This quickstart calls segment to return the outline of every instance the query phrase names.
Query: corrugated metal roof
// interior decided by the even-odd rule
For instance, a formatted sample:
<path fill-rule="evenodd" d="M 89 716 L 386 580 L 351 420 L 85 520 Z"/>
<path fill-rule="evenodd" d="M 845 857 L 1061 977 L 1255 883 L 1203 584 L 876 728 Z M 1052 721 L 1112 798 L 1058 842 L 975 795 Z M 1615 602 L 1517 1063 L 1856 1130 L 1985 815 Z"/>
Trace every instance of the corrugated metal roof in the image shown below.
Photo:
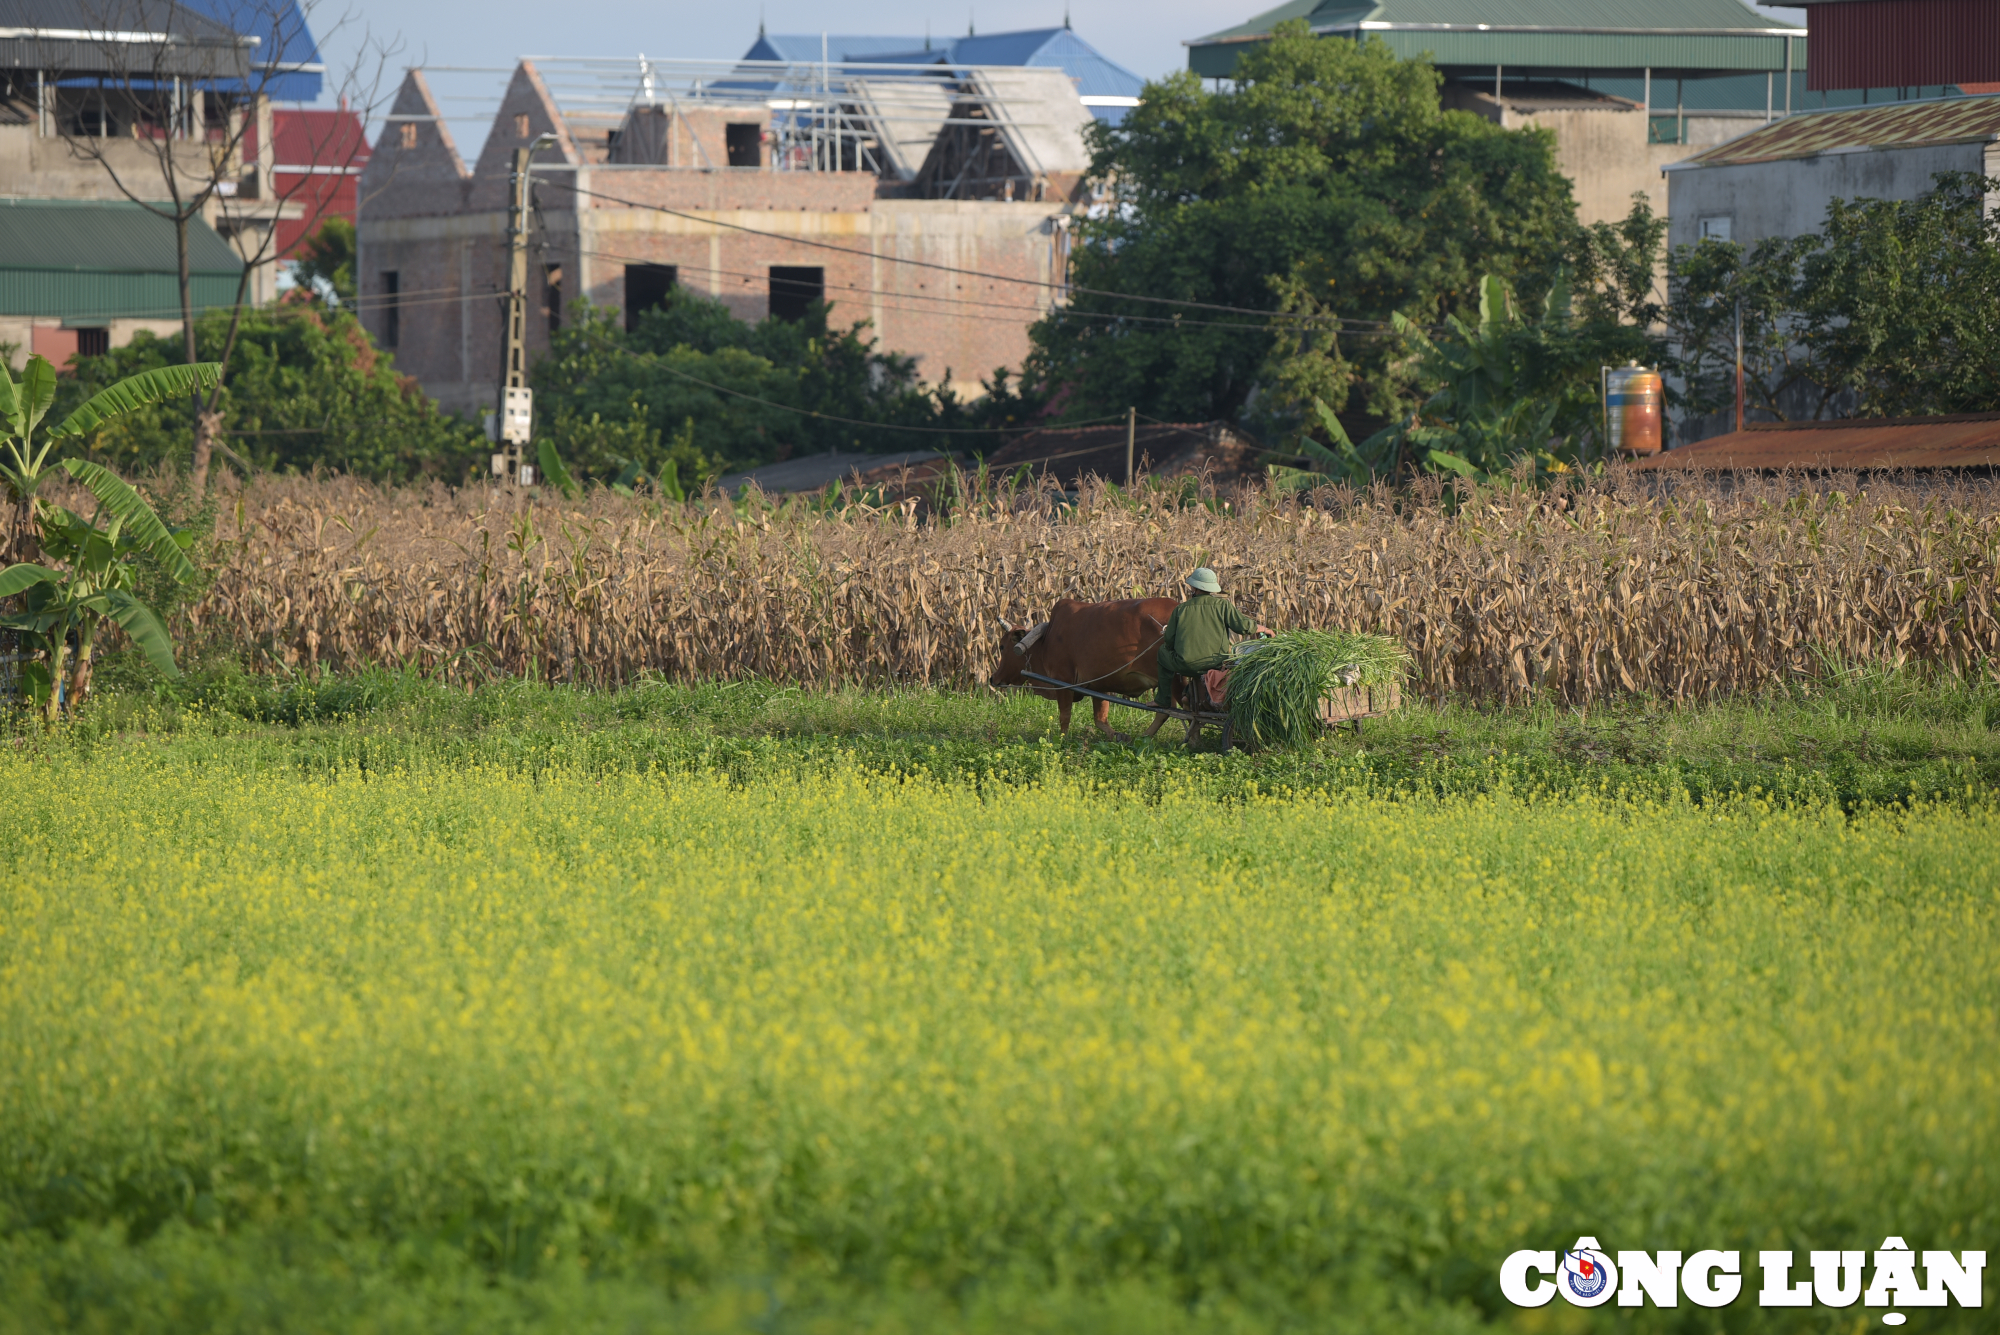
<path fill-rule="evenodd" d="M 173 224 L 133 203 L 117 201 L 0 200 L 0 313 L 88 320 L 122 317 L 170 318 L 180 313 Z M 196 218 L 189 228 L 192 300 L 197 310 L 234 304 L 243 263 L 213 230 Z"/>
<path fill-rule="evenodd" d="M 1190 68 L 1204 75 L 1226 75 L 1235 58 L 1231 45 L 1262 40 L 1281 21 L 1303 17 L 1316 33 L 1378 36 L 1404 57 L 1429 53 L 1438 65 L 1511 66 L 1575 71 L 1650 68 L 1663 74 L 1700 71 L 1761 71 L 1785 69 L 1784 35 L 1794 36 L 1793 67 L 1803 68 L 1805 31 L 1753 11 L 1738 0 L 1371 0 L 1294 0 L 1245 23 L 1190 42 Z"/>
<path fill-rule="evenodd" d="M 1928 102 L 1856 107 L 1801 113 L 1763 127 L 1671 166 L 1668 170 L 1687 170 L 1704 166 L 1739 165 L 1805 158 L 1827 153 L 1988 141 L 2000 135 L 2000 96 L 1954 98 Z"/>
<path fill-rule="evenodd" d="M 1746 30 L 1797 29 L 1798 25 L 1779 22 L 1736 0 L 1378 0 L 1374 19 L 1402 24 L 1423 23 L 1605 30 L 1711 29 Z M 1353 0 L 1329 0 L 1326 9 L 1354 9 Z"/>
<path fill-rule="evenodd" d="M 1794 32 L 1803 37 L 1805 30 L 1758 13 L 1736 0 L 1369 0 L 1293 0 L 1234 27 L 1195 40 L 1199 43 L 1266 35 L 1279 21 L 1304 17 L 1315 30 L 1340 29 L 1364 22 L 1403 26 L 1438 25 L 1490 30 L 1520 28 L 1566 31 L 1654 33 L 1668 31 Z"/>
<path fill-rule="evenodd" d="M 822 60 L 822 41 L 826 60 L 836 63 L 866 63 L 887 60 L 903 60 L 928 49 L 928 39 L 923 37 L 820 34 L 761 34 L 743 58 L 747 61 L 779 61 L 811 63 Z M 935 45 L 937 57 L 943 58 L 950 39 L 939 39 Z"/>
<path fill-rule="evenodd" d="M 1128 427 L 1122 425 L 1076 428 L 1049 428 L 1033 431 L 1002 446 L 985 460 L 995 474 L 1027 466 L 1033 472 L 1053 474 L 1066 488 L 1078 489 L 1091 475 L 1123 482 Z M 1218 482 L 1255 476 L 1258 464 L 1247 441 L 1221 422 L 1173 424 L 1139 424 L 1133 436 L 1133 462 L 1150 477 L 1202 471 L 1205 464 Z"/>
<path fill-rule="evenodd" d="M 1960 84 L 2000 78 L 2000 7 L 1987 0 L 1856 0 L 1850 3 L 1821 4 L 1813 16 L 1810 49 L 1814 61 L 1807 87 L 1813 91 L 1861 88 Z"/>
<path fill-rule="evenodd" d="M 87 7 L 74 0 L 0 0 L 0 30 L 10 34 L 0 40 L 0 68 L 126 75 L 142 84 L 153 78 L 185 77 L 223 81 L 246 73 L 255 49 L 225 25 L 167 0 L 107 0 Z M 108 42 L 82 35 L 102 32 L 173 36 L 174 41 Z"/>
<path fill-rule="evenodd" d="M 61 317 L 71 327 L 122 318 L 170 320 L 180 315 L 178 280 L 172 273 L 88 273 L 0 269 L 0 314 L 16 316 Z M 190 281 L 190 297 L 195 312 L 234 305 L 239 279 L 230 275 L 194 275 Z"/>
<path fill-rule="evenodd" d="M 961 38 L 953 43 L 951 60 L 964 65 L 1018 65 L 1060 68 L 1071 76 L 1082 96 L 1139 96 L 1145 84 L 1141 77 L 1110 60 L 1067 28 L 1055 28 L 991 36 Z"/>
<path fill-rule="evenodd" d="M 242 33 L 259 38 L 253 59 L 261 72 L 246 85 L 279 101 L 309 102 L 318 98 L 322 90 L 324 63 L 298 0 L 178 0 L 178 3 Z"/>
<path fill-rule="evenodd" d="M 1057 68 L 1069 75 L 1080 97 L 1139 97 L 1145 80 L 1109 59 L 1068 28 L 1058 27 L 991 34 L 936 38 L 829 35 L 825 40 L 829 62 L 937 64 L 951 66 L 1003 66 Z M 820 35 L 762 34 L 743 59 L 750 60 L 782 60 L 812 63 L 822 58 Z M 1115 123 L 1123 119 L 1125 107 L 1092 107 L 1093 115 Z"/>
<path fill-rule="evenodd" d="M 1624 467 L 1640 471 L 1757 470 L 1890 470 L 1924 468 L 2000 467 L 2000 412 L 1896 419 L 1850 419 L 1818 422 L 1750 424 L 1746 429 L 1631 462 Z"/>
<path fill-rule="evenodd" d="M 1365 30 L 1363 35 L 1382 38 L 1393 51 L 1406 58 L 1427 54 L 1437 66 L 1489 70 L 1496 65 L 1525 73 L 1538 69 L 1566 74 L 1651 69 L 1657 80 L 1712 72 L 1781 73 L 1785 68 L 1784 39 L 1764 35 L 1641 34 L 1547 30 L 1540 32 L 1474 32 L 1413 29 Z M 1794 40 L 1794 63 L 1803 56 L 1803 40 Z"/>
<path fill-rule="evenodd" d="M 173 223 L 138 204 L 125 201 L 88 201 L 33 199 L 0 199 L 0 270 L 28 270 L 85 273 L 178 273 L 178 263 Z M 234 277 L 244 268 L 241 260 L 207 224 L 196 218 L 189 226 L 190 272 Z"/>

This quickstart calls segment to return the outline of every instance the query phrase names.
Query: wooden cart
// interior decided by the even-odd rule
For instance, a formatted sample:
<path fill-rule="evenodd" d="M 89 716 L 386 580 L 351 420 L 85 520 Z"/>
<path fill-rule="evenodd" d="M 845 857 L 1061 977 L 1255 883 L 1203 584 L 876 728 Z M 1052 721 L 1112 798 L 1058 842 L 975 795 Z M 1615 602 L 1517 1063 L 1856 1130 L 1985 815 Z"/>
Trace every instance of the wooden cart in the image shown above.
<path fill-rule="evenodd" d="M 1320 700 L 1318 708 L 1320 720 L 1326 727 L 1333 727 L 1350 722 L 1358 734 L 1362 720 L 1387 714 L 1400 706 L 1400 686 L 1393 684 L 1385 687 L 1354 686 L 1337 688 Z"/>
<path fill-rule="evenodd" d="M 1079 695 L 1189 723 L 1189 746 L 1197 746 L 1203 729 L 1212 726 L 1220 728 L 1222 749 L 1227 752 L 1233 745 L 1252 750 L 1250 740 L 1234 737 L 1232 720 L 1227 710 L 1208 704 L 1203 688 L 1196 686 L 1198 701 L 1190 710 L 1163 706 L 1085 688 L 1034 672 L 1023 671 L 1022 676 L 1049 686 L 1071 691 Z M 1384 715 L 1400 706 L 1400 686 L 1382 687 L 1357 686 L 1336 688 L 1319 702 L 1320 721 L 1329 728 L 1348 723 L 1358 733 L 1363 719 Z"/>
<path fill-rule="evenodd" d="M 1070 691 L 1081 696 L 1186 722 L 1190 725 L 1189 742 L 1191 747 L 1197 744 L 1203 727 L 1213 726 L 1221 728 L 1223 750 L 1227 751 L 1236 741 L 1230 716 L 1226 711 L 1215 707 L 1184 709 L 1158 705 L 1094 690 L 1028 671 L 1023 671 L 1022 676 L 1050 686 Z M 1205 695 L 1201 703 L 1206 704 Z"/>

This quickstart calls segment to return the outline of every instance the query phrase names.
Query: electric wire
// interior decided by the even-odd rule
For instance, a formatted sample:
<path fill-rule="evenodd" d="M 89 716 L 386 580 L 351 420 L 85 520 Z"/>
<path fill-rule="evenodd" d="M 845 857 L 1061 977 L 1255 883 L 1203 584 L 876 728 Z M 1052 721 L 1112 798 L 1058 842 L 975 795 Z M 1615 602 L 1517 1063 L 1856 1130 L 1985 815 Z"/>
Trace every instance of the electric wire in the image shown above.
<path fill-rule="evenodd" d="M 801 416 L 855 426 L 920 434 L 953 436 L 1019 434 L 1035 429 L 1025 426 L 994 428 L 964 428 L 913 426 L 858 419 L 796 407 L 708 381 L 668 365 L 656 357 L 649 359 L 654 367 L 671 375 L 725 395 L 740 398 Z M 1101 418 L 1085 419 L 1086 422 L 1110 421 L 1121 415 L 1111 414 Z"/>
<path fill-rule="evenodd" d="M 1327 323 L 1312 317 L 1198 301 L 1115 292 L 1056 281 L 1003 275 L 922 260 L 863 251 L 805 237 L 762 229 L 658 205 L 624 199 L 545 176 L 546 183 L 582 196 L 713 226 L 852 256 L 1003 282 L 1141 303 L 1177 306 L 1288 321 L 1297 324 Z M 1335 323 L 1378 326 L 1384 322 L 1345 320 L 1334 316 Z M 575 166 L 565 165 L 554 170 L 578 171 Z"/>
<path fill-rule="evenodd" d="M 1037 307 L 945 295 L 891 291 L 848 284 L 828 291 L 851 293 L 857 298 L 889 298 L 973 306 L 1052 319 L 1076 319 L 1120 323 L 1134 322 L 1184 328 L 1220 328 L 1268 331 L 1271 326 L 1241 322 L 1189 319 L 1176 316 L 1150 316 L 1081 311 L 1066 306 Z M 879 300 L 871 303 L 872 308 L 913 314 L 987 319 L 1002 323 L 1015 323 L 1003 316 L 960 315 L 956 313 L 882 304 Z M 622 255 L 607 251 L 578 249 L 559 252 L 600 258 L 627 264 L 648 264 L 656 262 L 653 258 Z M 767 274 L 690 265 L 690 271 L 770 282 Z M 1347 330 L 1342 336 L 1394 336 L 1390 330 Z"/>

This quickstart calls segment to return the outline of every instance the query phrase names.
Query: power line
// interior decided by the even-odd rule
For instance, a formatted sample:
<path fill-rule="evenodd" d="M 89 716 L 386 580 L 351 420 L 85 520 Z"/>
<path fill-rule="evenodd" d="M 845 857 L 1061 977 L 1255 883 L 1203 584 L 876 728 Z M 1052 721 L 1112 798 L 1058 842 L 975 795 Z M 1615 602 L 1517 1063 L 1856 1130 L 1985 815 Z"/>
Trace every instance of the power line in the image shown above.
<path fill-rule="evenodd" d="M 1036 429 L 1031 427 L 983 428 L 961 428 L 913 426 L 857 419 L 800 408 L 716 384 L 670 366 L 658 357 L 648 356 L 647 360 L 659 370 L 719 393 L 747 400 L 801 416 L 867 428 L 939 435 L 1001 435 L 1016 434 Z M 1111 414 L 1100 418 L 1084 419 L 1088 422 L 1109 421 L 1120 415 Z"/>
<path fill-rule="evenodd" d="M 1059 282 L 997 274 L 938 263 L 859 250 L 791 234 L 775 232 L 657 205 L 638 202 L 586 189 L 576 184 L 551 178 L 547 183 L 586 197 L 718 227 L 861 258 L 935 270 L 963 276 L 1142 303 L 1177 306 L 1290 321 L 1296 324 L 1314 324 L 1326 321 L 1286 313 L 1187 300 L 1115 292 Z M 1334 317 L 1335 324 L 1346 325 L 1347 321 Z M 1382 322 L 1352 322 L 1377 326 Z"/>
<path fill-rule="evenodd" d="M 1062 319 L 1078 319 L 1117 322 L 1137 322 L 1188 328 L 1223 328 L 1267 331 L 1270 326 L 1240 322 L 1188 319 L 1175 316 L 1147 316 L 1081 311 L 1059 306 L 1045 308 L 926 293 L 897 292 L 846 284 L 835 290 L 865 297 L 948 303 Z M 652 258 L 621 255 L 609 251 L 580 249 L 560 253 L 584 255 L 625 263 L 654 263 Z M 696 272 L 770 281 L 767 274 L 689 265 Z M 878 309 L 933 316 L 953 313 L 882 304 L 879 300 L 871 304 Z M 1357 330 L 1343 332 L 1348 336 L 1381 336 L 1391 331 Z M 981 318 L 1013 324 L 1004 317 L 957 315 L 953 318 Z"/>

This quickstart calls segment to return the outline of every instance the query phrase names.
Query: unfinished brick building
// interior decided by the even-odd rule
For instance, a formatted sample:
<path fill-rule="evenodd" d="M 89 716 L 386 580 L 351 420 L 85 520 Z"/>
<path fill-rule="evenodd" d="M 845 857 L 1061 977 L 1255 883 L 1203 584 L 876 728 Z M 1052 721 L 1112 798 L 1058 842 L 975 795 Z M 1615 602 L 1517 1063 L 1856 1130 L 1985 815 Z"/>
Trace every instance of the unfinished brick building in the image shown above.
<path fill-rule="evenodd" d="M 1083 132 L 1092 114 L 1062 69 L 849 64 L 647 62 L 524 61 L 514 70 L 476 164 L 466 169 L 423 71 L 409 72 L 360 183 L 359 264 L 362 318 L 376 338 L 447 410 L 490 411 L 500 373 L 510 174 L 515 151 L 548 136 L 533 158 L 528 347 L 531 362 L 578 298 L 621 311 L 629 323 L 679 285 L 719 299 L 742 319 L 793 316 L 823 298 L 837 326 L 866 319 L 884 348 L 916 358 L 923 380 L 971 387 L 998 366 L 1018 366 L 1028 349 L 1026 330 L 1050 306 L 1066 268 L 1069 214 L 1078 209 L 1087 157 Z"/>

